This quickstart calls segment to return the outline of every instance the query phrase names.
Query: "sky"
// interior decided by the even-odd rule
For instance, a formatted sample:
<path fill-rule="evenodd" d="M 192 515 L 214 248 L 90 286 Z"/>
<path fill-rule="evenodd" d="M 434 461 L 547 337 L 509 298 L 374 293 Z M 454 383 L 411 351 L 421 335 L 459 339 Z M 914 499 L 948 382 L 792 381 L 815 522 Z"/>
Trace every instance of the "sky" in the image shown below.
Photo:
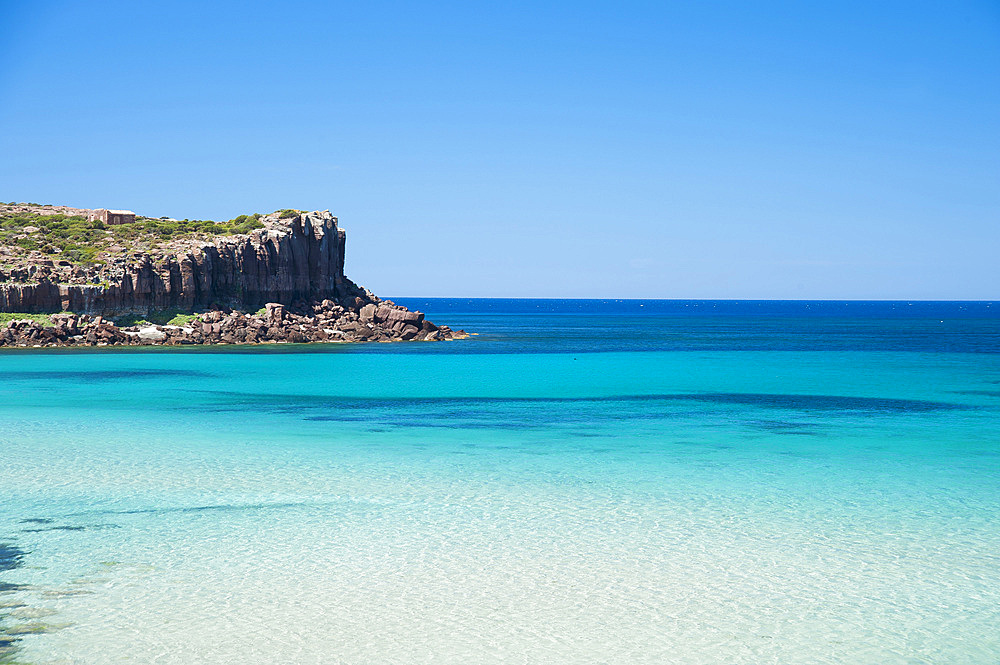
<path fill-rule="evenodd" d="M 348 231 L 346 274 L 383 296 L 809 299 L 1000 299 L 1000 3 L 995 0 L 600 2 L 236 2 L 0 1 L 0 200 L 130 209 L 144 215 L 216 220 L 285 208 L 332 211 Z"/>

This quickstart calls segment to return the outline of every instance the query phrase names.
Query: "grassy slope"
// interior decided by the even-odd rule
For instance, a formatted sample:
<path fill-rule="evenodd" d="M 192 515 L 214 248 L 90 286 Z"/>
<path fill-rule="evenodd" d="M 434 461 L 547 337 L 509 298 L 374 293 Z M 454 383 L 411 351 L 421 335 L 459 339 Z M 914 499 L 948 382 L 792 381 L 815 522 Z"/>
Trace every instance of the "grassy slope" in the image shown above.
<path fill-rule="evenodd" d="M 151 248 L 174 239 L 205 237 L 216 235 L 244 234 L 264 226 L 259 220 L 260 215 L 241 215 L 226 222 L 215 222 L 208 220 L 172 220 L 140 218 L 133 224 L 105 226 L 101 221 L 88 221 L 83 216 L 47 215 L 22 213 L 0 215 L 0 244 L 27 251 L 38 250 L 59 260 L 67 260 L 74 264 L 91 264 L 103 253 L 114 247 L 135 248 L 142 246 Z M 37 229 L 26 232 L 24 228 Z"/>
<path fill-rule="evenodd" d="M 153 312 L 142 315 L 127 315 L 114 319 L 115 324 L 121 327 L 137 325 L 161 325 L 184 326 L 189 324 L 198 318 L 199 314 L 182 312 L 175 310 L 161 312 Z M 39 322 L 44 326 L 52 326 L 51 314 L 27 313 L 14 313 L 0 312 L 0 328 L 5 327 L 10 321 L 28 319 Z"/>
<path fill-rule="evenodd" d="M 0 312 L 0 327 L 5 327 L 11 320 L 19 320 L 30 319 L 38 322 L 45 326 L 51 326 L 50 314 L 18 313 L 14 313 Z"/>

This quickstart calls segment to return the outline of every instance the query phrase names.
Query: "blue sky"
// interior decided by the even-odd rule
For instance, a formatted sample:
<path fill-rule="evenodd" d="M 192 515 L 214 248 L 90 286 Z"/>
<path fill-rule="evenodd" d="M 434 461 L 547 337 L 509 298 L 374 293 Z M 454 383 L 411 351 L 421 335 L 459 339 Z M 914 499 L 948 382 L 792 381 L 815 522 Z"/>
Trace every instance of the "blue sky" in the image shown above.
<path fill-rule="evenodd" d="M 0 199 L 97 207 L 123 207 L 148 215 L 219 219 L 288 207 L 332 210 L 348 231 L 347 274 L 382 295 L 419 296 L 1000 299 L 1000 4 L 994 1 L 908 2 L 529 2 L 523 3 L 249 2 L 0 2 Z"/>

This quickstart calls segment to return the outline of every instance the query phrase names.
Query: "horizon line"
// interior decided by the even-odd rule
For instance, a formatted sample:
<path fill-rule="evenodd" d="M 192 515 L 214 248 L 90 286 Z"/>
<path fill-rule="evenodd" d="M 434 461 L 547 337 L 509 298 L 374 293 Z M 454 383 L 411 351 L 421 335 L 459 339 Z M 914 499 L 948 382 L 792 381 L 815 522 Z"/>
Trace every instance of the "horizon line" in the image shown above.
<path fill-rule="evenodd" d="M 852 302 L 863 303 L 874 302 L 897 303 L 967 303 L 1000 304 L 1000 299 L 935 299 L 913 298 L 671 298 L 649 297 L 594 297 L 574 296 L 568 297 L 546 296 L 433 296 L 398 295 L 382 297 L 381 300 L 406 299 L 463 299 L 502 300 L 573 300 L 646 301 L 701 302 Z"/>

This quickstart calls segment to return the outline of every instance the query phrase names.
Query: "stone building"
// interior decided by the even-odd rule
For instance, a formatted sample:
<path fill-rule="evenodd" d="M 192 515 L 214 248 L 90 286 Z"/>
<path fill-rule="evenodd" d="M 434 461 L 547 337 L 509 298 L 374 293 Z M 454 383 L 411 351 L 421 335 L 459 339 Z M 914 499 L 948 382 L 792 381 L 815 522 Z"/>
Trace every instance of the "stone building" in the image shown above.
<path fill-rule="evenodd" d="M 121 210 L 97 209 L 90 212 L 88 216 L 88 221 L 100 220 L 106 224 L 113 225 L 134 223 L 136 219 L 136 215 L 133 211 Z"/>

